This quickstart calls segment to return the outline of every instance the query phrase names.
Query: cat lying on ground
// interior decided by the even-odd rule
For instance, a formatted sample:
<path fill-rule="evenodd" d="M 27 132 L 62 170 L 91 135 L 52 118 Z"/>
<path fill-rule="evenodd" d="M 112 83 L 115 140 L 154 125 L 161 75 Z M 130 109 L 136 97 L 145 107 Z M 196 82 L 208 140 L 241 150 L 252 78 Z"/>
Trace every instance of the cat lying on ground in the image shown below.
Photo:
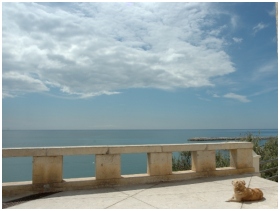
<path fill-rule="evenodd" d="M 246 188 L 245 184 L 246 184 L 244 180 L 234 180 L 233 179 L 232 184 L 234 187 L 234 192 L 233 197 L 226 201 L 229 202 L 233 202 L 250 201 L 257 201 L 263 199 L 263 193 L 260 189 L 256 188 L 252 189 L 253 188 Z"/>

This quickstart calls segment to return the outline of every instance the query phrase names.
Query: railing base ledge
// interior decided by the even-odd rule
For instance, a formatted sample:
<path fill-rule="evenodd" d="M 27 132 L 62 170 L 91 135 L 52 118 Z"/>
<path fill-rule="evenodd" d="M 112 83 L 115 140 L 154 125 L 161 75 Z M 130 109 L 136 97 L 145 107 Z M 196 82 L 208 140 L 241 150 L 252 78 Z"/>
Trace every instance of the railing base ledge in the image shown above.
<path fill-rule="evenodd" d="M 2 183 L 2 197 L 14 196 L 14 195 L 30 193 L 31 194 L 46 192 L 68 191 L 72 190 L 76 190 L 91 189 L 105 187 L 120 186 L 140 184 L 145 184 L 152 183 L 173 181 L 186 180 L 204 177 L 211 177 L 224 176 L 246 174 L 251 174 L 259 176 L 258 174 L 254 173 L 254 168 L 249 168 L 237 169 L 230 167 L 226 167 L 222 168 L 218 168 L 214 171 L 202 172 L 196 172 L 191 170 L 174 172 L 168 175 L 163 175 L 151 176 L 147 174 L 122 175 L 121 178 L 111 179 L 96 180 L 96 177 L 78 178 L 64 179 L 61 183 L 43 184 L 34 184 L 30 181 L 24 182 L 16 182 Z"/>

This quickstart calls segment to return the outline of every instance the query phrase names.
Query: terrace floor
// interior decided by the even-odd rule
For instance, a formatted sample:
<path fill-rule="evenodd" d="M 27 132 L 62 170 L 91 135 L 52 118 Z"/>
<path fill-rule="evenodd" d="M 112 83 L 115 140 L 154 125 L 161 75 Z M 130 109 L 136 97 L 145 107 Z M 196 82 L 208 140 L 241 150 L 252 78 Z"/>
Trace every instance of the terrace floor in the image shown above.
<path fill-rule="evenodd" d="M 151 184 L 124 186 L 119 186 L 108 188 L 69 191 L 57 193 L 38 199 L 29 201 L 9 207 L 11 209 L 39 209 L 43 208 L 54 209 L 79 209 L 83 208 L 94 209 L 166 209 L 211 209 L 273 209 L 278 209 L 278 183 L 261 178 L 257 176 L 247 175 L 236 175 L 234 176 L 208 178 L 202 178 L 190 180 L 171 182 L 164 182 Z M 256 202 L 225 202 L 233 195 L 233 187 L 231 181 L 238 178 L 245 180 L 247 187 L 256 188 L 260 188 L 264 193 L 264 200 Z M 10 198 L 2 198 L 3 203 L 12 199 Z"/>

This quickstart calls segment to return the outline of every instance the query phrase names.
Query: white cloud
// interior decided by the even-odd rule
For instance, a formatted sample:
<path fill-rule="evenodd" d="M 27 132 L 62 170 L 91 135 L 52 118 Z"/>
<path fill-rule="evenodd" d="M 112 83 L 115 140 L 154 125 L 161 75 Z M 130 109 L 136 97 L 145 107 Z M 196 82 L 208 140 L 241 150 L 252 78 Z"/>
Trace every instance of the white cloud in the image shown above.
<path fill-rule="evenodd" d="M 236 28 L 238 25 L 238 18 L 239 20 L 238 16 L 234 15 L 231 15 L 231 24 L 233 28 Z"/>
<path fill-rule="evenodd" d="M 235 41 L 233 42 L 240 43 L 244 40 L 241 38 L 233 37 L 232 39 Z"/>
<path fill-rule="evenodd" d="M 266 77 L 277 77 L 278 69 L 278 63 L 277 59 L 274 59 L 267 61 L 261 65 L 260 66 L 259 68 L 254 71 L 252 79 L 257 80 L 262 80 Z"/>
<path fill-rule="evenodd" d="M 277 73 L 277 60 L 272 60 L 268 62 L 261 66 L 257 71 L 261 73 L 265 73 L 272 72 Z"/>
<path fill-rule="evenodd" d="M 275 17 L 276 14 L 276 10 L 274 6 L 270 11 L 267 11 L 270 16 Z"/>
<path fill-rule="evenodd" d="M 253 27 L 253 34 L 255 34 L 261 30 L 262 30 L 267 27 L 269 26 L 261 22 L 257 24 L 257 25 Z"/>
<path fill-rule="evenodd" d="M 50 88 L 46 87 L 42 81 L 33 78 L 27 75 L 21 74 L 17 72 L 7 72 L 2 74 L 2 85 L 3 97 L 14 97 L 18 94 L 24 93 L 27 92 L 42 92 L 50 90 L 48 89 Z"/>
<path fill-rule="evenodd" d="M 145 88 L 170 89 L 194 87 L 213 86 L 212 78 L 225 75 L 235 71 L 233 64 L 223 48 L 226 41 L 219 35 L 225 26 L 217 24 L 215 20 L 219 14 L 210 10 L 210 4 L 184 3 L 67 3 L 57 5 L 53 3 L 42 4 L 30 3 L 3 3 L 2 33 L 3 71 L 4 97 L 15 92 L 48 91 L 55 87 L 60 89 L 61 93 L 78 96 L 84 98 L 102 95 L 119 94 L 121 90 L 132 88 Z M 209 34 L 205 28 L 211 28 L 213 33 Z M 12 74 L 22 79 L 9 78 Z M 13 83 L 11 82 L 19 79 L 22 83 Z"/>
<path fill-rule="evenodd" d="M 249 98 L 248 100 L 246 96 L 240 95 L 233 93 L 227 93 L 229 94 L 225 94 L 224 97 L 227 98 L 228 98 L 240 101 L 240 102 L 244 102 L 245 103 L 250 102 Z"/>
<path fill-rule="evenodd" d="M 266 88 L 262 90 L 251 95 L 252 96 L 257 96 L 272 92 L 277 91 L 278 91 L 278 87 L 268 87 L 270 88 Z"/>

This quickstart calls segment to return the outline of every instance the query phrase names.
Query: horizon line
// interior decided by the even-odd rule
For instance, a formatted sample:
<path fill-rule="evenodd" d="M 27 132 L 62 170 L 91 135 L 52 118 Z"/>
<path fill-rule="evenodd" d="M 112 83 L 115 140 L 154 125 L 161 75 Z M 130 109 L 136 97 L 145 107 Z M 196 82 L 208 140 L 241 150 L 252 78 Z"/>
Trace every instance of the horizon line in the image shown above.
<path fill-rule="evenodd" d="M 64 131 L 85 131 L 102 130 L 278 130 L 278 128 L 195 128 L 191 129 L 187 128 L 179 128 L 175 129 L 169 128 L 163 128 L 153 129 L 155 128 L 149 129 L 141 129 L 137 128 L 127 129 L 108 129 L 103 128 L 105 129 L 2 129 L 2 131 Z"/>

